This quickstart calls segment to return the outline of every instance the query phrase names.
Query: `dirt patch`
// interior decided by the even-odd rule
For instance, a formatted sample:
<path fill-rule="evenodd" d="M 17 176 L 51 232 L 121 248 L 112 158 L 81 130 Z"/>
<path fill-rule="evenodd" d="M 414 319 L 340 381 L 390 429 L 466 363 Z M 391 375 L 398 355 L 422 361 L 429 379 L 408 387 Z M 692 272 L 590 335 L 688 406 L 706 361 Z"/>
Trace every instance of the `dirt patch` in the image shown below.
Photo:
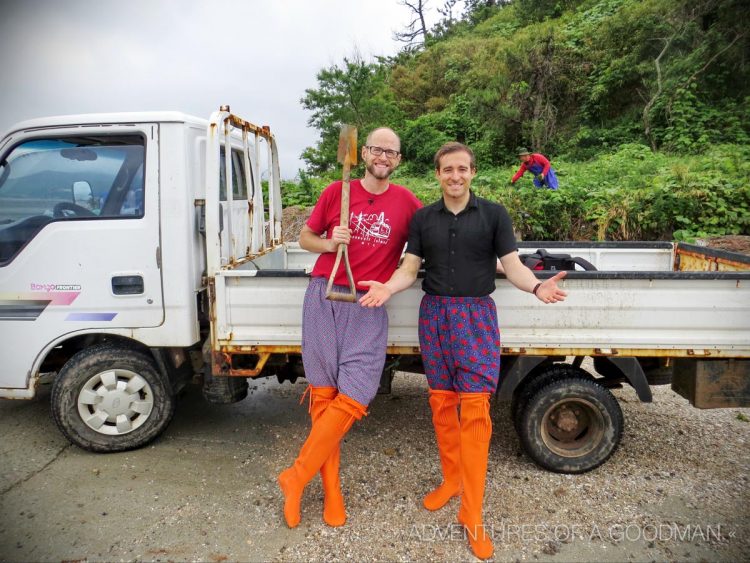
<path fill-rule="evenodd" d="M 710 248 L 725 250 L 750 255 L 750 236 L 736 235 L 726 235 L 728 236 L 715 237 L 698 241 L 702 244 Z"/>
<path fill-rule="evenodd" d="M 283 209 L 282 216 L 282 232 L 283 240 L 287 242 L 296 242 L 299 238 L 300 231 L 310 215 L 312 211 L 311 207 L 309 208 L 301 206 L 290 206 Z"/>

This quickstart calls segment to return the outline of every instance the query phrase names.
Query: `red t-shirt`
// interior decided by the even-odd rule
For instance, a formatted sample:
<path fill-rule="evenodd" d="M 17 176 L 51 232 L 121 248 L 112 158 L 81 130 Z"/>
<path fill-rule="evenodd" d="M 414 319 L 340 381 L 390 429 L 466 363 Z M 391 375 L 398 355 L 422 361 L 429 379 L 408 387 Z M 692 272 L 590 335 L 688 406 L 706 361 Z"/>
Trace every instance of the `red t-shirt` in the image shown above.
<path fill-rule="evenodd" d="M 408 237 L 409 224 L 413 215 L 423 204 L 405 187 L 393 184 L 382 194 L 372 194 L 365 190 L 360 180 L 352 180 L 350 184 L 350 209 L 349 226 L 352 236 L 348 251 L 352 271 L 355 283 L 368 280 L 387 282 L 396 268 Z M 340 222 L 342 181 L 338 181 L 326 187 L 307 222 L 307 226 L 317 234 L 330 233 Z M 312 276 L 329 277 L 336 258 L 336 252 L 320 254 L 312 271 Z M 334 281 L 335 285 L 348 286 L 345 267 L 342 260 Z"/>

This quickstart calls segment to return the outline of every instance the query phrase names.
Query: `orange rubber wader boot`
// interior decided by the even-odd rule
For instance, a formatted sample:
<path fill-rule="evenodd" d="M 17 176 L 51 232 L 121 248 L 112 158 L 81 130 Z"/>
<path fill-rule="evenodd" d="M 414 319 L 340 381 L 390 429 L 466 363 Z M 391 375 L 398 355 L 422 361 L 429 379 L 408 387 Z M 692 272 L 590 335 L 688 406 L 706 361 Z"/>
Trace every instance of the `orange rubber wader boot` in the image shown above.
<path fill-rule="evenodd" d="M 323 519 L 330 527 L 336 527 L 344 525 L 346 520 L 346 515 L 339 474 L 340 466 L 340 446 L 337 446 L 321 468 L 320 473 L 324 491 L 324 502 Z M 310 413 L 313 423 L 322 415 L 338 393 L 337 387 L 316 387 L 310 386 Z"/>
<path fill-rule="evenodd" d="M 285 498 L 284 514 L 287 525 L 292 529 L 300 523 L 300 503 L 304 488 L 315 475 L 338 446 L 355 421 L 361 419 L 366 413 L 366 407 L 354 400 L 343 394 L 339 393 L 331 402 L 319 418 L 313 423 L 310 433 L 293 465 L 281 473 L 278 478 L 279 485 Z"/>
<path fill-rule="evenodd" d="M 424 497 L 423 504 L 426 509 L 433 511 L 440 509 L 453 497 L 459 494 L 461 487 L 460 445 L 460 424 L 458 414 L 459 396 L 457 392 L 448 390 L 429 390 L 429 401 L 432 411 L 432 419 L 441 463 L 443 478 L 443 483 Z"/>
<path fill-rule="evenodd" d="M 460 393 L 460 444 L 462 491 L 458 521 L 465 527 L 472 551 L 477 558 L 486 559 L 492 556 L 494 549 L 490 534 L 486 533 L 482 518 L 482 509 L 487 469 L 487 463 L 492 427 L 489 411 L 489 393 Z"/>

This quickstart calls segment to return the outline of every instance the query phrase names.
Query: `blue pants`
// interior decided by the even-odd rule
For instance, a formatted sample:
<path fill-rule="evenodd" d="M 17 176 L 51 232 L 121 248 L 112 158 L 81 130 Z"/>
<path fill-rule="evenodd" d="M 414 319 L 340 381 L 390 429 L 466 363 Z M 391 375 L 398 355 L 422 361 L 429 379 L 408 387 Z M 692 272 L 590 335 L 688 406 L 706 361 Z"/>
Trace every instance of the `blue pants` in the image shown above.
<path fill-rule="evenodd" d="M 419 320 L 419 338 L 425 372 L 430 390 L 449 390 L 465 393 L 494 393 L 497 389 L 500 365 L 500 338 L 496 305 L 491 297 L 449 297 L 425 295 L 421 302 Z"/>
<path fill-rule="evenodd" d="M 553 190 L 558 190 L 558 180 L 554 170 L 551 166 L 543 182 L 536 177 L 543 172 L 543 167 L 539 165 L 535 165 L 528 169 L 534 174 L 533 184 L 538 188 L 542 188 L 544 187 Z"/>

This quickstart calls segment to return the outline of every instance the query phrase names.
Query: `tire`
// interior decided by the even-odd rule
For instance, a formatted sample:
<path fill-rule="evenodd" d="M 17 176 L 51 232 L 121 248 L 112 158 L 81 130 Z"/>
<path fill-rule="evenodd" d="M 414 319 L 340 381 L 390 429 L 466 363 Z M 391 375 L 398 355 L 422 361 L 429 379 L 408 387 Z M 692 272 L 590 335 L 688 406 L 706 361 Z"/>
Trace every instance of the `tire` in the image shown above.
<path fill-rule="evenodd" d="M 588 378 L 569 377 L 564 379 L 553 381 L 537 391 L 523 410 L 519 436 L 522 445 L 527 454 L 541 467 L 558 473 L 581 473 L 592 470 L 602 464 L 614 453 L 620 442 L 624 425 L 622 411 L 615 397 L 606 389 Z"/>
<path fill-rule="evenodd" d="M 535 375 L 531 376 L 528 381 L 523 382 L 522 386 L 514 396 L 511 405 L 511 419 L 514 425 L 516 432 L 520 433 L 521 422 L 525 408 L 531 398 L 542 388 L 554 381 L 558 381 L 562 379 L 574 377 L 592 380 L 591 375 L 583 369 L 567 364 L 551 364 Z"/>
<path fill-rule="evenodd" d="M 210 365 L 204 371 L 204 381 L 202 391 L 203 397 L 208 403 L 215 404 L 230 404 L 238 402 L 246 398 L 248 394 L 249 384 L 247 378 L 232 376 L 222 376 L 214 377 L 210 371 Z"/>
<path fill-rule="evenodd" d="M 118 452 L 140 447 L 150 442 L 163 432 L 171 420 L 174 413 L 176 400 L 170 384 L 158 371 L 152 359 L 145 353 L 114 343 L 102 343 L 78 352 L 61 369 L 53 384 L 51 399 L 52 416 L 61 432 L 74 444 L 86 450 L 97 452 Z"/>

